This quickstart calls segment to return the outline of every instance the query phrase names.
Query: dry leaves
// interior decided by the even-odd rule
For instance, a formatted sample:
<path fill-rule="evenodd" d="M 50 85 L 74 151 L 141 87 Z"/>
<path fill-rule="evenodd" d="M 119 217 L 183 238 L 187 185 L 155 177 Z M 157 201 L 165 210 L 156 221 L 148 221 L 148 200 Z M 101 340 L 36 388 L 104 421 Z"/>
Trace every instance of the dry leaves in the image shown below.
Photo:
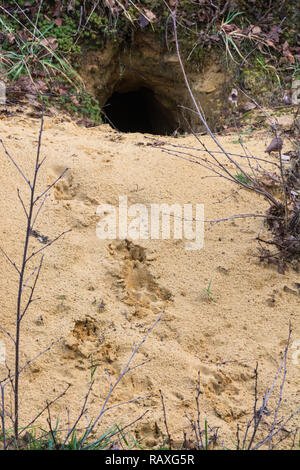
<path fill-rule="evenodd" d="M 49 38 L 45 38 L 38 42 L 42 45 L 47 48 L 50 48 L 52 50 L 56 50 L 58 46 L 58 42 L 56 38 L 52 37 L 47 37 Z"/>

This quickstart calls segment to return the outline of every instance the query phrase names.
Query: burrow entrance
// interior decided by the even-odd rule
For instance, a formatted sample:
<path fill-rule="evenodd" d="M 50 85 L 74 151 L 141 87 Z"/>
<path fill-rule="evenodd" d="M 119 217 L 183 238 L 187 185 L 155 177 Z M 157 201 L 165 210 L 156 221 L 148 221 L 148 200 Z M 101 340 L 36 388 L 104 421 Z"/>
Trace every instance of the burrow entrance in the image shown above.
<path fill-rule="evenodd" d="M 158 34 L 142 31 L 133 34 L 127 46 L 118 48 L 114 42 L 109 42 L 98 50 L 86 50 L 82 56 L 81 73 L 89 91 L 98 101 L 103 112 L 103 121 L 122 132 L 133 133 L 144 133 L 158 135 L 177 135 L 184 132 L 203 131 L 203 126 L 196 113 L 190 111 L 193 107 L 189 93 L 185 83 L 177 55 L 169 51 L 162 42 Z M 196 101 L 200 102 L 209 125 L 214 128 L 227 109 L 226 79 L 218 58 L 215 54 L 208 58 L 199 66 L 187 64 L 186 73 Z M 224 96 L 226 96 L 226 109 L 224 110 Z"/>
<path fill-rule="evenodd" d="M 144 86 L 140 86 L 133 90 L 127 92 L 115 91 L 106 102 L 103 108 L 104 114 L 104 120 L 118 130 L 122 132 L 131 132 L 148 133 L 158 135 L 172 135 L 178 127 L 177 117 L 171 109 L 167 109 L 159 100 L 155 95 L 154 91 Z"/>

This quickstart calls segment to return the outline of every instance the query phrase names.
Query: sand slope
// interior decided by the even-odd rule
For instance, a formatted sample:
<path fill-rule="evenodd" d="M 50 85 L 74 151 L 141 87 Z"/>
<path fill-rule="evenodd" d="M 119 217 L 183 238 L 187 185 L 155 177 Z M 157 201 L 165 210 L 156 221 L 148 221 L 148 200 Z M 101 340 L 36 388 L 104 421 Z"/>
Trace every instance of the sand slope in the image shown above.
<path fill-rule="evenodd" d="M 294 283 L 299 282 L 299 274 L 291 270 L 281 276 L 274 266 L 259 264 L 256 237 L 262 223 L 260 219 L 239 219 L 215 225 L 211 230 L 206 226 L 204 248 L 198 251 L 186 251 L 184 240 L 158 240 L 118 241 L 100 240 L 96 235 L 97 218 L 96 209 L 100 203 L 117 205 L 119 196 L 128 196 L 128 203 L 205 204 L 205 218 L 211 219 L 249 212 L 263 212 L 267 206 L 263 199 L 245 190 L 236 193 L 232 184 L 214 177 L 201 167 L 163 153 L 162 148 L 149 146 L 147 136 L 136 134 L 120 135 L 106 125 L 90 129 L 82 128 L 62 117 L 45 118 L 42 153 L 47 158 L 40 176 L 40 189 L 54 180 L 66 166 L 71 169 L 52 191 L 41 213 L 36 229 L 50 240 L 64 230 L 73 230 L 45 251 L 44 265 L 37 290 L 42 301 L 34 303 L 24 319 L 21 362 L 25 362 L 60 338 L 51 350 L 28 366 L 22 377 L 21 421 L 25 423 L 50 400 L 71 384 L 68 394 L 53 406 L 53 411 L 66 425 L 69 411 L 71 420 L 78 413 L 89 385 L 92 361 L 99 365 L 89 407 L 89 417 L 95 416 L 109 390 L 105 370 L 109 371 L 112 380 L 116 380 L 131 354 L 134 343 L 138 343 L 163 310 L 164 315 L 135 357 L 134 365 L 152 359 L 126 376 L 112 397 L 111 405 L 147 395 L 151 396 L 114 409 L 103 416 L 101 431 L 114 423 L 127 424 L 149 409 L 147 415 L 134 426 L 137 437 L 144 437 L 143 445 L 150 446 L 162 441 L 165 430 L 159 390 L 163 392 L 170 431 L 174 441 L 179 442 L 190 426 L 185 414 L 196 418 L 195 400 L 198 370 L 201 374 L 201 418 L 207 418 L 209 425 L 220 427 L 219 436 L 232 447 L 237 423 L 245 424 L 253 411 L 254 367 L 259 362 L 259 390 L 262 395 L 275 376 L 287 338 L 290 319 L 293 327 L 292 343 L 300 340 L 299 299 Z M 21 259 L 24 234 L 24 214 L 17 198 L 16 187 L 26 199 L 28 192 L 19 174 L 1 149 L 0 164 L 0 244 L 17 262 Z M 37 119 L 12 117 L 0 120 L 0 136 L 25 173 L 31 174 L 40 123 Z M 12 267 L 0 256 L 0 324 L 13 333 L 17 279 Z M 300 406 L 299 387 L 299 365 L 295 359 L 295 349 L 291 349 L 288 358 L 288 373 L 281 413 L 286 416 Z M 267 135 L 261 132 L 248 137 L 247 148 L 263 158 Z M 228 135 L 220 139 L 231 152 L 240 151 L 235 135 Z M 176 139 L 166 136 L 160 139 L 177 144 L 197 146 L 193 136 Z M 6 336 L 0 331 L 0 339 L 6 343 L 8 362 L 13 364 L 13 350 Z M 210 300 L 203 290 L 211 281 L 214 300 Z M 42 247 L 38 239 L 31 237 L 32 248 Z M 296 418 L 286 426 L 288 430 L 300 420 Z M 214 148 L 208 137 L 202 137 L 209 147 Z M 4 376 L 5 368 L 0 364 L 0 374 Z M 276 402 L 270 399 L 271 412 Z"/>

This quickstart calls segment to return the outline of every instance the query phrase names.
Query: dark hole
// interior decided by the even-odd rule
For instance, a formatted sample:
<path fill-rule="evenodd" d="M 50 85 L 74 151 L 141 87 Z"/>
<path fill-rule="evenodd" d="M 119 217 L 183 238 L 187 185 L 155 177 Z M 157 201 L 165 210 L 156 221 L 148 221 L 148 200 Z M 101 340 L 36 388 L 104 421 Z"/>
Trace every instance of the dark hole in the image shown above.
<path fill-rule="evenodd" d="M 105 105 L 103 110 L 106 116 L 104 120 L 120 131 L 125 132 L 133 132 L 148 133 L 162 135 L 171 135 L 176 129 L 176 121 L 169 111 L 156 99 L 152 90 L 143 87 L 137 90 L 124 93 L 114 92 Z"/>

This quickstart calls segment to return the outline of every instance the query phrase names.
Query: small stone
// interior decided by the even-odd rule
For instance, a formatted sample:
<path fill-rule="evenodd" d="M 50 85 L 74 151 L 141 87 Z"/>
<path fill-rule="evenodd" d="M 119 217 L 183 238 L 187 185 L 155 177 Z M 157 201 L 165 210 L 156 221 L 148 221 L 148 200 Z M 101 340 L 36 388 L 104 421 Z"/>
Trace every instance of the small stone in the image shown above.
<path fill-rule="evenodd" d="M 42 325 L 44 324 L 44 320 L 42 316 L 43 315 L 40 315 L 36 318 L 35 323 L 38 325 Z"/>
<path fill-rule="evenodd" d="M 266 302 L 268 306 L 273 307 L 275 306 L 275 303 L 276 301 L 274 297 L 269 297 L 271 298 L 268 298 Z"/>
<path fill-rule="evenodd" d="M 218 265 L 217 270 L 223 274 L 227 275 L 229 272 L 229 270 L 221 266 L 219 266 Z"/>
<path fill-rule="evenodd" d="M 285 285 L 283 288 L 284 292 L 289 293 L 295 295 L 299 295 L 299 292 L 296 291 L 292 289 Z"/>

